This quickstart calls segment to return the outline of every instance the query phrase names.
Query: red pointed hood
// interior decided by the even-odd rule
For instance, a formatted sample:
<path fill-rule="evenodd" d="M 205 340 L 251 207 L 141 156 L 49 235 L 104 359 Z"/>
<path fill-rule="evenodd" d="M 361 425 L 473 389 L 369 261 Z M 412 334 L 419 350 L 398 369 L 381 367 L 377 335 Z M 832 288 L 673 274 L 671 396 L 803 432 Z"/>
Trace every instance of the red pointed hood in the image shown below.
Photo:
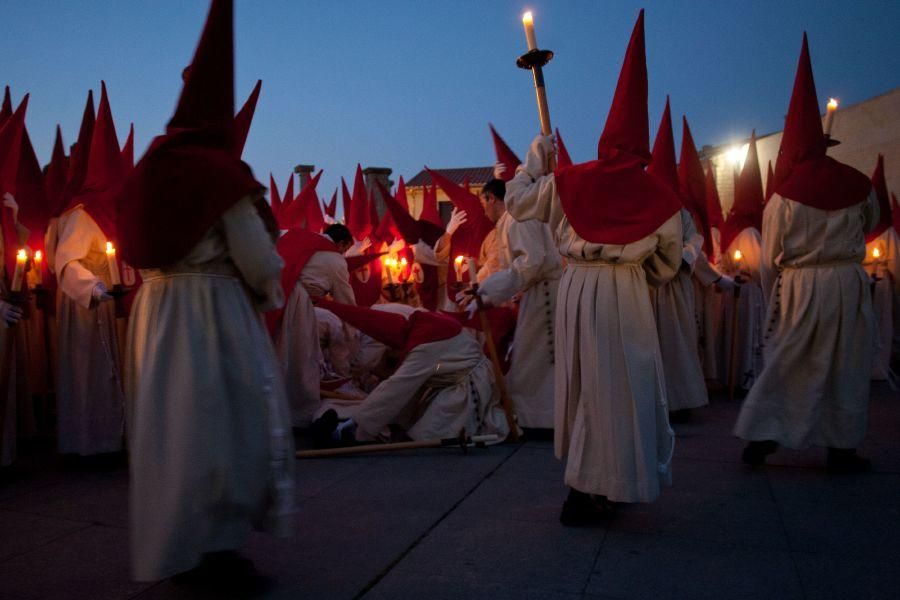
<path fill-rule="evenodd" d="M 336 215 L 337 199 L 338 190 L 336 188 L 331 199 L 324 207 L 326 213 L 332 220 L 336 219 Z"/>
<path fill-rule="evenodd" d="M 70 210 L 80 204 L 94 220 L 109 240 L 117 240 L 116 229 L 117 196 L 123 180 L 126 175 L 105 84 L 101 81 L 101 97 L 92 136 L 86 175 L 80 190 L 72 197 L 66 210 Z"/>
<path fill-rule="evenodd" d="M 80 191 L 87 169 L 96 117 L 92 90 L 89 90 L 78 136 L 71 152 L 65 195 L 65 203 L 62 208 L 68 205 L 69 201 L 74 194 Z"/>
<path fill-rule="evenodd" d="M 0 129 L 0 196 L 8 192 L 15 196 L 17 195 L 16 184 L 23 137 L 25 116 L 29 98 L 27 93 L 14 113 L 9 117 Z M 14 272 L 18 247 L 18 238 L 12 213 L 12 209 L 0 205 L 0 228 L 2 228 L 4 251 L 4 259 L 7 281 L 11 278 Z"/>
<path fill-rule="evenodd" d="M 704 233 L 704 248 L 709 258 L 713 258 L 713 252 L 711 228 L 716 228 L 721 232 L 723 225 L 723 218 L 720 197 L 719 198 L 713 167 L 709 165 L 706 173 L 705 186 L 705 203 L 704 222 L 707 229 Z"/>
<path fill-rule="evenodd" d="M 0 129 L 7 119 L 13 114 L 11 96 L 10 90 L 9 86 L 5 86 L 4 97 L 3 96 L 2 106 L 0 106 Z"/>
<path fill-rule="evenodd" d="M 765 200 L 758 158 L 755 131 L 753 131 L 750 139 L 748 152 L 740 175 L 736 181 L 734 201 L 721 231 L 721 247 L 723 251 L 727 250 L 731 243 L 744 229 L 753 228 L 761 233 L 763 208 Z"/>
<path fill-rule="evenodd" d="M 352 204 L 352 196 L 343 177 L 341 177 L 342 205 L 342 211 L 343 221 L 345 225 L 348 221 Z"/>
<path fill-rule="evenodd" d="M 391 244 L 394 240 L 402 238 L 398 225 L 393 216 L 393 211 L 390 210 L 389 203 L 396 203 L 395 199 L 391 197 L 390 192 L 385 188 L 381 182 L 376 180 L 377 188 L 385 204 L 386 209 L 374 234 L 375 238 L 387 244 Z"/>
<path fill-rule="evenodd" d="M 313 190 L 306 204 L 306 223 L 307 229 L 315 233 L 323 231 L 325 227 L 325 219 L 323 215 L 319 198 L 315 190 Z M 321 169 L 316 179 L 318 184 L 318 178 L 323 173 Z"/>
<path fill-rule="evenodd" d="M 256 197 L 264 188 L 255 180 L 249 167 L 233 155 L 234 109 L 233 0 L 212 0 L 210 11 L 174 114 L 167 127 L 167 134 L 156 138 L 126 181 L 122 194 L 128 200 L 119 203 L 119 225 L 121 256 L 136 268 L 156 268 L 171 265 L 185 256 L 221 217 L 223 213 L 243 198 Z"/>
<path fill-rule="evenodd" d="M 667 95 L 664 112 L 659 127 L 652 151 L 652 161 L 647 169 L 647 173 L 655 177 L 674 191 L 679 194 L 679 183 L 675 157 L 675 149 L 670 109 L 670 103 Z"/>
<path fill-rule="evenodd" d="M 317 202 L 316 188 L 323 172 L 321 169 L 317 174 L 308 179 L 306 183 L 291 203 L 283 208 L 283 221 L 287 225 L 286 229 L 291 229 L 300 227 L 318 233 L 315 229 L 311 227 L 308 218 L 309 205 L 313 202 Z M 293 174 L 288 185 L 289 190 L 285 192 L 285 198 L 293 194 Z"/>
<path fill-rule="evenodd" d="M 50 162 L 48 166 L 45 178 L 45 187 L 48 203 L 49 217 L 56 217 L 61 213 L 65 205 L 65 199 L 64 195 L 69 167 L 60 127 L 57 124 L 55 140 Z"/>
<path fill-rule="evenodd" d="M 121 153 L 123 168 L 126 173 L 130 173 L 134 166 L 134 124 L 131 123 L 126 141 L 122 148 L 122 152 Z"/>
<path fill-rule="evenodd" d="M 648 83 L 646 63 L 644 29 L 644 12 L 641 8 L 628 45 L 610 110 L 598 144 L 598 159 L 637 160 L 645 165 L 650 160 L 648 110 Z"/>
<path fill-rule="evenodd" d="M 645 172 L 643 166 L 649 162 L 647 102 L 647 79 L 644 47 L 643 16 L 642 10 L 632 34 L 607 122 L 598 145 L 598 160 L 556 170 L 556 179 L 561 205 L 569 223 L 578 235 L 591 243 L 612 244 L 629 244 L 650 235 L 681 209 L 681 202 L 676 193 Z"/>
<path fill-rule="evenodd" d="M 234 152 L 236 157 L 240 158 L 243 152 L 248 134 L 251 126 L 261 89 L 262 80 L 258 80 L 247 100 L 238 113 L 234 116 Z"/>
<path fill-rule="evenodd" d="M 346 225 L 355 239 L 360 241 L 368 237 L 372 230 L 372 224 L 370 221 L 370 216 L 368 204 L 367 192 L 361 167 L 358 163 L 354 181 L 351 203 L 348 211 L 345 215 Z"/>
<path fill-rule="evenodd" d="M 294 175 L 292 171 L 289 175 L 289 180 L 285 187 L 284 194 L 282 198 L 282 209 L 283 221 L 286 225 L 285 229 L 290 229 L 296 226 L 302 225 L 303 217 L 302 212 L 297 214 L 295 208 L 292 212 L 291 207 L 295 204 L 296 198 L 294 194 Z M 293 220 L 289 218 L 292 214 L 296 218 L 300 220 Z"/>
<path fill-rule="evenodd" d="M 8 192 L 15 195 L 19 160 L 21 153 L 22 138 L 25 127 L 24 123 L 29 97 L 27 93 L 17 109 L 6 121 L 0 129 L 0 197 L 4 193 Z"/>
<path fill-rule="evenodd" d="M 506 168 L 505 172 L 501 178 L 505 181 L 511 180 L 515 175 L 516 169 L 522 162 L 497 132 L 492 124 L 489 124 L 491 134 L 495 150 L 497 161 L 504 164 Z"/>
<path fill-rule="evenodd" d="M 460 334 L 463 329 L 459 323 L 440 313 L 427 311 L 415 311 L 407 319 L 402 315 L 334 302 L 322 299 L 316 305 L 332 312 L 343 321 L 368 335 L 377 341 L 405 354 L 420 345 L 448 339 Z"/>
<path fill-rule="evenodd" d="M 19 206 L 18 220 L 29 230 L 29 236 L 28 245 L 34 250 L 44 250 L 44 235 L 50 218 L 42 170 L 36 155 L 26 128 L 23 126 L 20 154 L 16 182 L 16 200 Z"/>
<path fill-rule="evenodd" d="M 369 253 L 346 257 L 345 259 L 347 263 L 348 271 L 351 273 L 371 263 L 382 256 L 388 253 L 386 252 L 374 252 L 376 251 L 368 252 Z"/>
<path fill-rule="evenodd" d="M 706 208 L 706 179 L 687 119 L 683 116 L 683 131 L 679 162 L 677 169 L 680 193 L 684 206 L 688 209 L 707 242 L 712 243 L 709 233 L 712 226 Z"/>
<path fill-rule="evenodd" d="M 767 175 L 765 187 L 765 202 L 768 202 L 774 192 L 773 185 L 774 187 L 774 173 L 771 160 L 769 160 L 767 167 Z"/>
<path fill-rule="evenodd" d="M 558 129 L 556 129 L 556 136 L 558 148 L 557 165 L 557 169 L 563 169 L 573 165 L 572 159 L 571 158 Z"/>
<path fill-rule="evenodd" d="M 418 220 L 429 222 L 443 229 L 444 225 L 439 212 L 438 206 L 436 184 L 433 182 L 431 186 L 423 185 L 423 207 Z"/>
<path fill-rule="evenodd" d="M 406 243 L 412 245 L 421 240 L 432 247 L 444 233 L 443 229 L 428 221 L 414 219 L 409 213 L 404 184 L 401 177 L 396 198 L 391 198 L 382 187 L 382 191 L 388 211 L 392 221 L 397 230 L 397 237 L 401 237 Z"/>
<path fill-rule="evenodd" d="M 234 83 L 233 0 L 212 0 L 206 23 L 191 63 L 174 114 L 166 127 L 170 134 L 185 130 L 202 130 L 218 140 L 221 148 L 231 148 L 234 131 Z"/>
<path fill-rule="evenodd" d="M 458 256 L 478 258 L 480 254 L 481 246 L 485 238 L 494 227 L 494 223 L 488 219 L 481 206 L 479 198 L 454 183 L 436 171 L 432 171 L 426 167 L 433 180 L 447 195 L 457 209 L 465 211 L 467 215 L 467 221 L 459 227 L 451 238 L 448 260 L 447 291 L 450 298 L 455 296 L 454 286 L 457 282 L 453 261 Z"/>
<path fill-rule="evenodd" d="M 827 146 L 822 127 L 806 34 L 804 33 L 802 47 L 778 158 L 776 163 L 774 191 L 784 197 L 821 210 L 838 210 L 863 202 L 871 189 L 871 182 L 864 174 L 825 155 Z"/>
<path fill-rule="evenodd" d="M 874 228 L 866 234 L 865 242 L 869 243 L 878 237 L 893 225 L 894 220 L 892 216 L 891 204 L 888 192 L 887 187 L 884 169 L 884 156 L 879 153 L 876 167 L 871 177 L 871 181 L 877 197 L 879 205 L 879 220 Z"/>

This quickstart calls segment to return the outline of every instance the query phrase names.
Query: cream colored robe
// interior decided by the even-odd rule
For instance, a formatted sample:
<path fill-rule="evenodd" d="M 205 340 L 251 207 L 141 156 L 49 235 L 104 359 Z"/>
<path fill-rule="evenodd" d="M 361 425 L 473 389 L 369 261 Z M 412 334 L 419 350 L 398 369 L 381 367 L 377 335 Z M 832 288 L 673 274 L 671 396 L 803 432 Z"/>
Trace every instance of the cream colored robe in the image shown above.
<path fill-rule="evenodd" d="M 718 267 L 722 258 L 719 249 L 719 231 L 714 227 L 711 231 L 713 239 L 713 257 L 708 257 L 705 252 L 700 255 L 695 263 L 693 274 L 696 319 L 699 338 L 700 358 L 705 380 L 718 380 L 720 368 L 720 341 L 722 313 L 722 307 L 725 297 L 713 284 L 723 275 Z"/>
<path fill-rule="evenodd" d="M 487 303 L 498 306 L 510 301 L 517 293 L 521 295 L 509 371 L 506 375 L 506 382 L 520 426 L 535 428 L 552 428 L 554 424 L 553 401 L 555 360 L 554 351 L 554 326 L 557 293 L 562 270 L 562 262 L 546 223 L 536 220 L 517 221 L 507 212 L 496 222 L 496 236 L 497 270 L 479 284 L 480 293 Z"/>
<path fill-rule="evenodd" d="M 73 453 L 85 455 L 121 450 L 124 427 L 124 400 L 120 372 L 121 358 L 119 354 L 114 301 L 92 303 L 92 291 L 99 281 L 111 290 L 112 286 L 105 250 L 107 240 L 97 223 L 79 206 L 61 215 L 48 229 L 46 244 L 50 268 L 58 275 L 57 313 L 59 362 L 57 376 L 58 449 L 60 453 Z"/>
<path fill-rule="evenodd" d="M 666 395 L 669 411 L 697 408 L 708 404 L 708 396 L 700 360 L 698 341 L 698 327 L 694 301 L 694 290 L 692 278 L 694 267 L 702 253 L 703 238 L 697 231 L 689 212 L 682 208 L 681 213 L 683 247 L 682 252 L 682 265 L 674 279 L 657 288 L 650 288 L 665 375 Z"/>
<path fill-rule="evenodd" d="M 734 366 L 735 386 L 748 391 L 763 369 L 763 340 L 766 303 L 760 282 L 761 234 L 754 228 L 747 228 L 737 235 L 723 254 L 721 268 L 735 277 L 740 274 L 746 280 L 741 286 L 740 295 L 737 300 L 737 322 L 738 332 Z M 723 295 L 719 353 L 719 380 L 727 385 L 731 366 L 732 323 L 735 300 L 733 292 Z M 733 258 L 737 249 L 743 254 L 739 266 Z"/>
<path fill-rule="evenodd" d="M 145 581 L 160 579 L 196 567 L 203 553 L 240 548 L 252 528 L 266 527 L 278 533 L 287 533 L 293 506 L 293 448 L 288 407 L 272 344 L 258 311 L 284 303 L 279 279 L 282 262 L 252 203 L 245 198 L 230 209 L 181 262 L 165 269 L 142 270 L 143 282 L 132 309 L 126 365 L 131 463 L 130 507 L 132 566 L 135 579 Z M 261 298 L 261 306 L 254 306 L 254 298 Z"/>
<path fill-rule="evenodd" d="M 400 425 L 413 440 L 456 437 L 464 427 L 467 435 L 497 434 L 501 441 L 509 432 L 504 413 L 494 389 L 494 379 L 489 361 L 484 355 L 478 342 L 469 334 L 463 332 L 451 338 L 419 345 L 411 350 L 397 369 L 389 378 L 382 381 L 350 415 L 358 425 L 357 439 L 373 439 L 390 424 Z"/>
<path fill-rule="evenodd" d="M 874 323 L 868 277 L 860 264 L 865 256 L 864 231 L 869 230 L 877 220 L 878 205 L 873 192 L 867 201 L 841 210 L 823 211 L 774 194 L 764 211 L 761 281 L 769 301 L 764 342 L 766 365 L 743 404 L 735 429 L 735 435 L 750 441 L 773 440 L 792 449 L 813 445 L 853 449 L 861 443 L 866 433 L 873 345 Z"/>
<path fill-rule="evenodd" d="M 295 427 L 305 427 L 310 424 L 320 405 L 320 382 L 324 360 L 319 343 L 319 330 L 311 297 L 330 295 L 338 302 L 355 305 L 355 296 L 349 281 L 346 259 L 338 252 L 314 252 L 304 267 L 295 287 L 291 292 L 285 308 L 281 330 L 276 342 L 280 365 L 284 374 L 292 416 L 292 422 Z"/>
<path fill-rule="evenodd" d="M 891 362 L 894 341 L 900 329 L 900 322 L 895 320 L 900 302 L 900 236 L 890 227 L 866 246 L 866 255 L 863 266 L 868 274 L 876 278 L 873 289 L 873 305 L 876 323 L 875 348 L 872 376 L 874 380 L 892 380 L 895 375 L 891 371 Z M 881 256 L 875 258 L 873 252 L 876 248 Z"/>
<path fill-rule="evenodd" d="M 540 176 L 546 168 L 533 146 L 525 163 L 507 184 L 506 205 L 513 217 L 520 220 L 537 219 L 548 222 L 559 249 L 567 262 L 559 288 L 556 317 L 555 446 L 557 458 L 568 457 L 564 483 L 580 491 L 607 496 L 613 502 L 651 502 L 658 497 L 661 483 L 670 483 L 674 436 L 668 422 L 664 375 L 655 321 L 646 285 L 661 285 L 675 276 L 682 262 L 682 239 L 681 216 L 677 212 L 649 236 L 627 245 L 592 244 L 576 234 L 562 211 L 553 175 Z M 530 175 L 525 165 L 539 165 Z"/>
<path fill-rule="evenodd" d="M 313 307 L 318 329 L 318 343 L 321 349 L 323 362 L 321 370 L 323 375 L 330 378 L 351 376 L 352 341 L 342 321 L 332 312 L 320 307 Z"/>

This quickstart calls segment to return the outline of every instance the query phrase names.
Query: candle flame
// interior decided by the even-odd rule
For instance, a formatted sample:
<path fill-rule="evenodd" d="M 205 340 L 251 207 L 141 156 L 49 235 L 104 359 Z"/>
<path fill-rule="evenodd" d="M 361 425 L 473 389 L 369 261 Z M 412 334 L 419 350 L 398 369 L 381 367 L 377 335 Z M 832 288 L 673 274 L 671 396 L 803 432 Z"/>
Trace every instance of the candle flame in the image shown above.
<path fill-rule="evenodd" d="M 881 254 L 881 252 L 879 248 L 878 247 L 874 247 L 872 252 L 873 258 L 880 258 Z"/>
<path fill-rule="evenodd" d="M 41 261 L 42 259 L 42 251 L 38 250 L 37 250 L 34 255 L 35 262 L 36 261 Z"/>
<path fill-rule="evenodd" d="M 832 111 L 837 109 L 839 104 L 837 99 L 833 98 L 830 98 L 827 104 L 827 108 Z"/>
<path fill-rule="evenodd" d="M 400 259 L 400 266 L 405 268 L 408 264 L 408 262 L 406 258 L 405 257 Z"/>
<path fill-rule="evenodd" d="M 522 18 L 523 24 L 533 24 L 533 15 L 531 11 L 528 11 L 523 14 Z"/>
<path fill-rule="evenodd" d="M 742 254 L 740 250 L 735 250 L 734 255 L 734 259 L 736 262 L 740 262 L 743 258 Z"/>
<path fill-rule="evenodd" d="M 459 255 L 454 259 L 454 263 L 458 266 L 461 266 L 465 259 L 463 255 Z"/>
<path fill-rule="evenodd" d="M 25 262 L 27 259 L 27 254 L 25 249 L 19 249 L 17 252 L 17 261 Z"/>
<path fill-rule="evenodd" d="M 115 249 L 112 243 L 112 242 L 107 241 L 106 244 L 106 253 L 107 255 L 111 255 L 115 254 Z"/>

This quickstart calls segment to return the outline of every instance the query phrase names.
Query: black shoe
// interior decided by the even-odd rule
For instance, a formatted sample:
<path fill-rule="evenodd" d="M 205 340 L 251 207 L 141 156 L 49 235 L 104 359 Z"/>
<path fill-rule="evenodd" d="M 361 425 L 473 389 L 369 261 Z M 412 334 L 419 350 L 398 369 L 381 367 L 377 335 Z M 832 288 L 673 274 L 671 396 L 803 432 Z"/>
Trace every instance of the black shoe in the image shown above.
<path fill-rule="evenodd" d="M 742 456 L 743 462 L 751 466 L 762 466 L 765 462 L 766 456 L 775 452 L 779 446 L 777 442 L 770 440 L 763 441 L 750 441 L 743 451 Z"/>
<path fill-rule="evenodd" d="M 867 472 L 871 470 L 871 460 L 858 456 L 855 449 L 846 449 L 828 448 L 826 463 L 826 467 L 828 472 L 836 474 L 846 474 Z"/>
<path fill-rule="evenodd" d="M 338 426 L 338 415 L 334 409 L 328 409 L 320 418 L 315 420 L 310 427 L 312 438 L 314 448 L 329 448 L 335 446 L 332 434 Z"/>
<path fill-rule="evenodd" d="M 572 488 L 564 504 L 559 518 L 562 525 L 574 527 L 596 527 L 606 525 L 615 512 L 614 504 L 610 502 L 605 496 L 593 496 L 579 491 Z"/>

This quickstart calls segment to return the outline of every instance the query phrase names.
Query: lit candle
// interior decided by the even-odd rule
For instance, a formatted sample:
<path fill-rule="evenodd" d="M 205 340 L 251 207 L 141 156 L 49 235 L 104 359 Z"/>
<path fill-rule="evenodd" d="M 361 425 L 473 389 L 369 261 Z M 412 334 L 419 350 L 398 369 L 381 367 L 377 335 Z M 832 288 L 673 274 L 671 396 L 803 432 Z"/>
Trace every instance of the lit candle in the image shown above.
<path fill-rule="evenodd" d="M 522 19 L 529 51 L 537 49 L 536 38 L 534 28 L 533 15 L 531 11 L 529 11 L 524 13 Z"/>
<path fill-rule="evenodd" d="M 33 261 L 34 263 L 34 268 L 36 273 L 37 285 L 42 285 L 43 281 L 43 275 L 42 270 L 43 260 L 42 251 L 38 250 L 34 253 Z"/>
<path fill-rule="evenodd" d="M 19 249 L 16 256 L 16 264 L 13 278 L 11 286 L 11 292 L 20 292 L 22 288 L 22 284 L 25 266 L 27 261 L 27 255 L 25 249 Z"/>
<path fill-rule="evenodd" d="M 827 104 L 825 121 L 823 129 L 824 129 L 824 135 L 830 137 L 834 116 L 835 113 L 838 107 L 838 102 L 835 98 L 830 98 Z"/>
<path fill-rule="evenodd" d="M 392 260 L 388 257 L 384 257 L 382 260 L 382 263 L 385 268 L 386 276 L 387 274 L 388 285 L 393 285 L 394 281 L 393 280 L 390 264 Z"/>
<path fill-rule="evenodd" d="M 879 259 L 881 255 L 881 251 L 878 247 L 874 247 L 872 251 L 872 255 L 875 260 Z"/>
<path fill-rule="evenodd" d="M 457 282 L 462 282 L 462 265 L 464 261 L 464 256 L 460 255 L 454 259 L 454 270 Z"/>
<path fill-rule="evenodd" d="M 469 272 L 470 283 L 474 285 L 478 283 L 477 274 L 477 269 L 475 259 L 470 256 L 467 261 Z"/>
<path fill-rule="evenodd" d="M 106 254 L 112 286 L 121 285 L 121 279 L 119 271 L 118 264 L 116 257 L 116 251 L 112 243 L 108 241 L 106 243 Z"/>
<path fill-rule="evenodd" d="M 741 251 L 739 250 L 735 250 L 734 255 L 734 260 L 737 266 L 739 267 L 743 257 Z"/>

